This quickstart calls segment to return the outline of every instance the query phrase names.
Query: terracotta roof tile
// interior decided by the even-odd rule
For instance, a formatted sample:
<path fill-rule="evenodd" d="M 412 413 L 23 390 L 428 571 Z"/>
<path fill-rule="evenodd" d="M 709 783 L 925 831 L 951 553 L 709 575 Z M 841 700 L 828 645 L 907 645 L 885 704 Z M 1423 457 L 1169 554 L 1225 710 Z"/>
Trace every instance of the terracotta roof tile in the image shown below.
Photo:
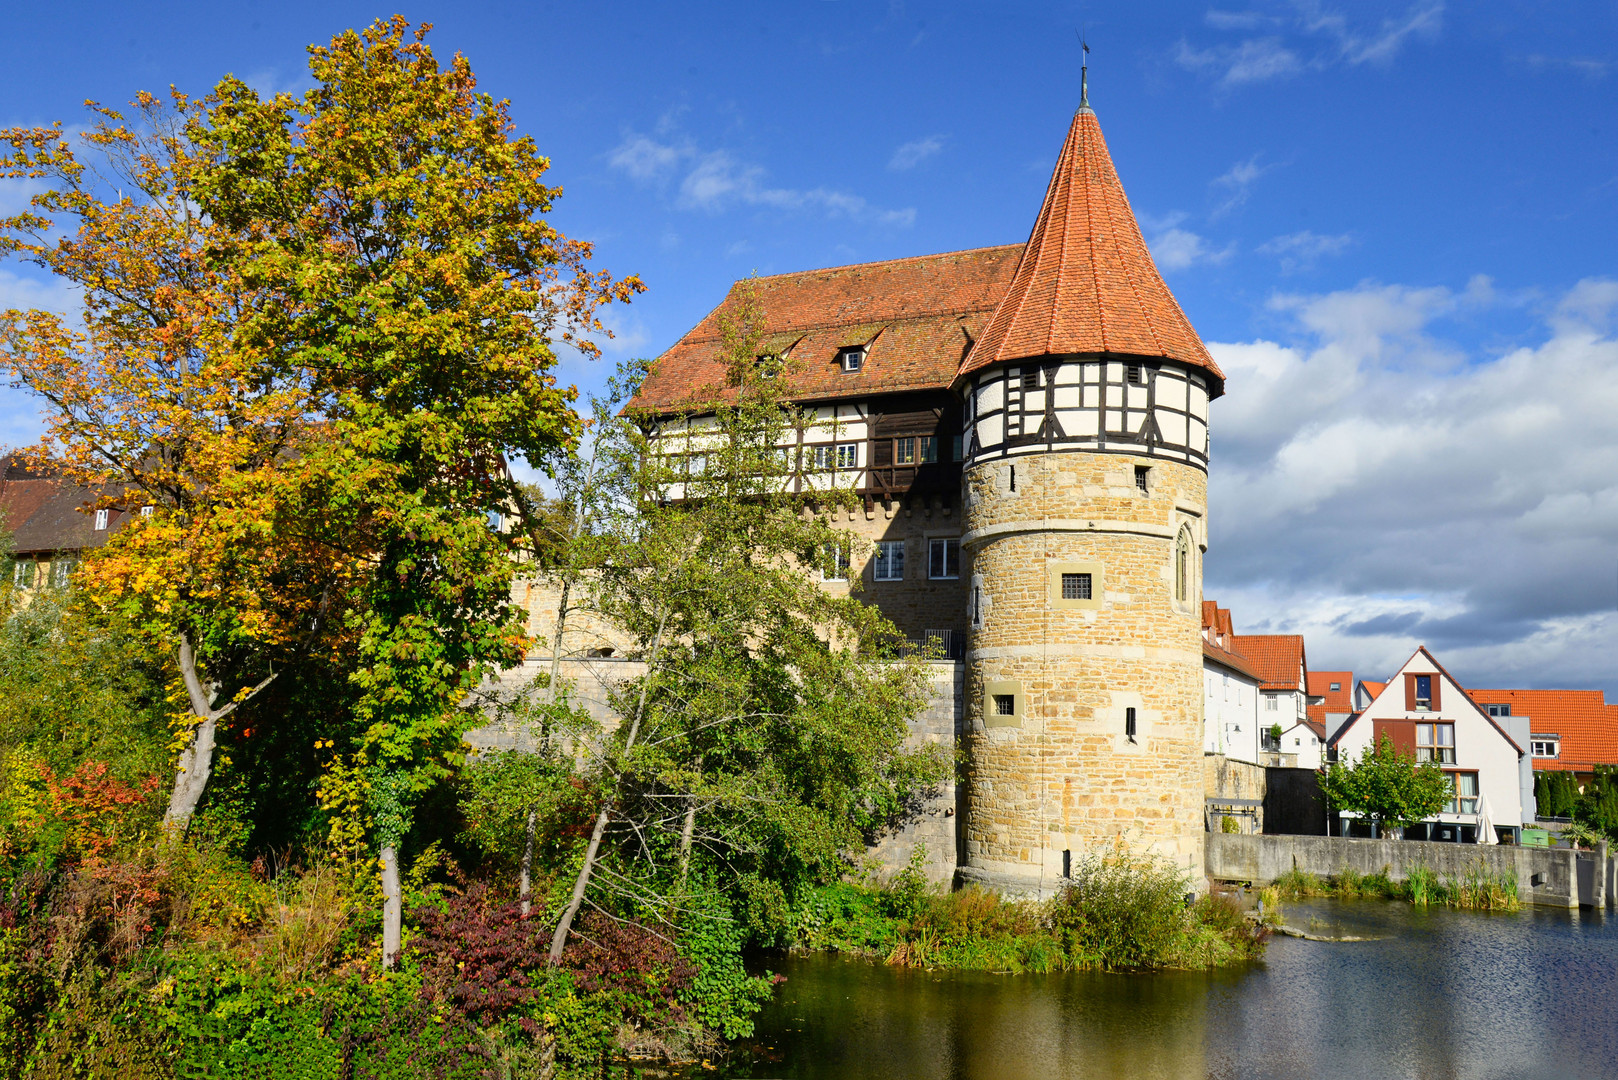
<path fill-rule="evenodd" d="M 1353 680 L 1351 671 L 1309 671 L 1307 679 L 1307 694 L 1312 697 L 1324 697 L 1325 701 L 1321 708 L 1323 713 L 1344 714 L 1352 712 L 1352 692 Z M 1333 682 L 1339 686 L 1337 690 L 1330 689 Z"/>
<path fill-rule="evenodd" d="M 99 497 L 99 492 L 72 484 L 58 477 L 29 470 L 9 454 L 0 461 L 0 528 L 9 533 L 12 551 L 17 555 L 34 557 L 56 553 L 81 551 L 100 546 L 123 524 L 127 514 L 123 509 L 109 509 L 109 528 L 94 530 L 94 521 L 86 508 Z"/>
<path fill-rule="evenodd" d="M 1117 175 L 1095 114 L 1083 107 L 1075 115 L 1011 285 L 984 334 L 964 360 L 957 378 L 990 366 L 1030 356 L 1106 353 L 1168 358 L 1206 370 L 1213 378 L 1210 397 L 1222 392 L 1223 376 L 1158 272 Z"/>
<path fill-rule="evenodd" d="M 1256 680 L 1263 678 L 1247 658 L 1239 654 L 1209 643 L 1205 640 L 1202 646 L 1204 658 L 1231 669 Z"/>
<path fill-rule="evenodd" d="M 1022 245 L 1009 245 L 756 278 L 754 283 L 765 315 L 768 348 L 786 350 L 786 388 L 798 401 L 830 400 L 909 390 L 947 388 L 976 336 L 980 334 L 1010 282 Z M 720 317 L 736 305 L 743 282 L 737 282 L 722 303 L 656 361 L 635 405 L 652 409 L 675 408 L 711 397 L 726 379 L 720 344 Z M 853 345 L 869 346 L 861 372 L 844 372 L 837 361 L 840 348 Z"/>
<path fill-rule="evenodd" d="M 1297 689 L 1304 658 L 1304 638 L 1300 635 L 1232 635 L 1231 642 L 1232 649 L 1247 658 L 1263 680 L 1261 690 L 1293 690 Z"/>
<path fill-rule="evenodd" d="M 1589 771 L 1594 764 L 1618 765 L 1618 705 L 1606 705 L 1602 691 L 1567 690 L 1475 689 L 1467 692 L 1478 705 L 1499 704 L 1510 705 L 1513 716 L 1529 716 L 1531 734 L 1557 735 L 1562 743 L 1556 759 L 1535 758 L 1532 766 L 1538 770 Z"/>

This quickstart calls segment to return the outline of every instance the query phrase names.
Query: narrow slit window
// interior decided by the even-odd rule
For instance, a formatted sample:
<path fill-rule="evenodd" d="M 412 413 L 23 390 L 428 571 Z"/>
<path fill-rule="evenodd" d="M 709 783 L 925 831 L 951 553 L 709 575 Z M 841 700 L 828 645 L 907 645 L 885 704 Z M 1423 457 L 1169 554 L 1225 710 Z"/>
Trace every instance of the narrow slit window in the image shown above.
<path fill-rule="evenodd" d="M 1127 707 L 1125 711 L 1125 733 L 1127 738 L 1132 742 L 1136 741 L 1137 729 L 1137 711 L 1135 707 Z"/>
<path fill-rule="evenodd" d="M 1191 558 L 1189 530 L 1182 528 L 1177 539 L 1175 551 L 1174 580 L 1175 599 L 1180 602 L 1187 602 L 1190 595 L 1189 588 L 1191 573 L 1190 562 Z"/>
<path fill-rule="evenodd" d="M 1061 576 L 1062 600 L 1092 600 L 1092 575 L 1088 573 L 1063 573 Z"/>
<path fill-rule="evenodd" d="M 1008 468 L 1008 490 L 1014 492 L 1017 490 L 1016 477 L 1016 466 L 1011 464 Z"/>

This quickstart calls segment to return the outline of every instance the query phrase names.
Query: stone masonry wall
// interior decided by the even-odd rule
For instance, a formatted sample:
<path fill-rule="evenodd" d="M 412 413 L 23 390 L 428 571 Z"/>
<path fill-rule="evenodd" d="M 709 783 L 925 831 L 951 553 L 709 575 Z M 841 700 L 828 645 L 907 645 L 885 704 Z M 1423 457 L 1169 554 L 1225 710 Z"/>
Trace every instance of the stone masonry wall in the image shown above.
<path fill-rule="evenodd" d="M 971 587 L 981 589 L 982 627 L 971 632 L 967 656 L 965 741 L 968 760 L 963 878 L 1046 892 L 1058 881 L 1064 857 L 1119 842 L 1166 856 L 1194 875 L 1202 869 L 1204 824 L 1200 618 L 1200 551 L 1205 545 L 1206 476 L 1195 467 L 1122 455 L 1063 452 L 1016 458 L 1014 479 L 1007 462 L 992 459 L 972 464 L 967 471 Z M 1087 605 L 1054 604 L 1060 568 L 1066 564 L 1093 572 L 1094 599 Z M 1193 537 L 1189 594 L 1184 602 L 1173 600 L 1174 540 L 1183 525 Z M 993 695 L 1015 689 L 1021 714 L 1013 721 L 991 714 Z M 1146 494 L 1136 487 L 1135 466 L 1150 467 Z M 1125 735 L 1126 711 L 1136 709 L 1137 735 Z"/>

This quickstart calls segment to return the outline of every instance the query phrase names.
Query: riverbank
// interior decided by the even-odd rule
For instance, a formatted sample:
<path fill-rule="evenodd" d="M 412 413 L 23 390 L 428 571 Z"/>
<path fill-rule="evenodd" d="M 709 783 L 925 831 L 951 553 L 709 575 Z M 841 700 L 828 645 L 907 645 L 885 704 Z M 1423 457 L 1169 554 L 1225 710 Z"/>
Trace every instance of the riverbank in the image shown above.
<path fill-rule="evenodd" d="M 1120 851 L 1076 865 L 1070 886 L 1050 901 L 1015 900 L 973 887 L 947 893 L 928 885 L 916 863 L 884 884 L 837 883 L 812 890 L 799 904 L 793 946 L 797 951 L 847 954 L 880 960 L 889 966 L 1010 973 L 1088 970 L 1129 971 L 1214 968 L 1247 964 L 1262 957 L 1270 928 L 1249 916 L 1229 895 L 1206 895 L 1188 904 L 1189 883 L 1171 866 Z"/>

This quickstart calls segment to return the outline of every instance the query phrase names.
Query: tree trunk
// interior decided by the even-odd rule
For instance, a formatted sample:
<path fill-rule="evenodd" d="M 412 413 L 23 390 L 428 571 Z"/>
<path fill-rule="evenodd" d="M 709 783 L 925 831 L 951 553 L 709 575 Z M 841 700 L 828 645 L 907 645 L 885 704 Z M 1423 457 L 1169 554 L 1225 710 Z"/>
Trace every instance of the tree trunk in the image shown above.
<path fill-rule="evenodd" d="M 527 918 L 530 914 L 531 871 L 537 824 L 537 811 L 531 808 L 527 815 L 524 851 L 521 860 L 519 878 L 519 895 L 522 917 Z"/>
<path fill-rule="evenodd" d="M 268 686 L 277 677 L 274 672 L 243 695 L 219 708 L 213 708 L 219 692 L 217 682 L 204 683 L 188 635 L 182 633 L 179 638 L 177 659 L 192 713 L 199 721 L 178 761 L 174 785 L 164 819 L 163 840 L 167 840 L 184 835 L 205 791 L 211 772 L 218 722 Z"/>
<path fill-rule="evenodd" d="M 694 797 L 688 801 L 682 829 L 679 852 L 678 889 L 683 891 L 687 877 L 696 816 L 696 801 Z"/>
<path fill-rule="evenodd" d="M 399 877 L 397 847 L 389 843 L 381 848 L 380 856 L 383 899 L 383 931 L 382 964 L 384 969 L 393 969 L 400 948 L 402 927 L 402 898 Z"/>
<path fill-rule="evenodd" d="M 549 963 L 553 966 L 559 963 L 574 919 L 582 903 L 599 853 L 600 845 L 610 819 L 611 803 L 610 798 L 601 808 L 568 906 L 564 911 L 554 934 L 549 954 Z M 647 670 L 624 746 L 626 753 L 635 743 L 644 711 L 649 683 L 660 657 L 660 648 L 667 617 L 666 613 L 660 620 L 648 658 Z"/>

